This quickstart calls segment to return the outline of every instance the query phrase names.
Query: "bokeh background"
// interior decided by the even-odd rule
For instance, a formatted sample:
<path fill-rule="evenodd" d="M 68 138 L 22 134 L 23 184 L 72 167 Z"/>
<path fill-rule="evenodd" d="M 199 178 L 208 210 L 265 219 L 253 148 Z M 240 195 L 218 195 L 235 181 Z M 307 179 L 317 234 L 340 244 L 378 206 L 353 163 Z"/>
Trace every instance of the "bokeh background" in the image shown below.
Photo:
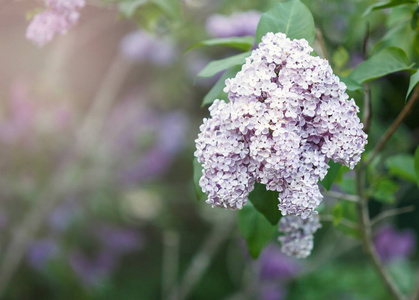
<path fill-rule="evenodd" d="M 16 0 L 0 2 L 0 294 L 3 299 L 244 299 L 385 299 L 389 297 L 363 252 L 353 223 L 323 222 L 323 227 L 316 235 L 314 253 L 307 259 L 298 261 L 282 255 L 274 239 L 257 260 L 251 259 L 236 227 L 237 212 L 215 209 L 197 200 L 192 182 L 194 142 L 203 118 L 208 115 L 207 107 L 201 107 L 202 99 L 218 78 L 196 79 L 198 72 L 210 61 L 238 53 L 234 48 L 210 47 L 186 51 L 192 44 L 208 38 L 253 35 L 261 13 L 278 1 L 200 0 L 182 0 L 180 17 L 174 17 L 152 5 L 136 10 L 129 9 L 136 1 L 112 2 L 87 1 L 77 25 L 42 48 L 24 38 L 30 17 L 45 5 L 42 1 Z M 418 60 L 416 32 L 409 22 L 415 4 L 377 12 L 363 19 L 362 13 L 373 1 L 323 1 L 302 1 L 310 8 L 326 42 L 328 58 L 337 74 L 344 76 L 363 60 L 362 48 L 368 21 L 370 30 L 369 50 L 384 44 L 402 47 L 413 62 Z M 415 287 L 415 274 L 418 266 L 419 210 L 374 223 L 374 240 L 377 250 L 404 292 Z M 373 120 L 368 148 L 373 146 L 403 107 L 410 73 L 403 72 L 372 82 Z M 380 163 L 368 175 L 379 179 L 371 209 L 373 216 L 386 208 L 416 205 L 419 199 L 418 186 L 408 175 L 388 171 L 394 164 Z M 396 160 L 396 164 L 409 163 L 419 140 L 419 109 L 417 105 L 382 152 L 382 161 Z M 324 211 L 355 219 L 354 207 L 326 198 Z M 353 173 L 345 173 L 334 188 L 350 192 L 353 187 Z M 354 91 L 351 96 L 362 103 L 363 94 Z M 398 30 L 396 35 L 386 39 L 389 30 Z M 319 45 L 314 43 L 315 51 L 322 53 Z"/>

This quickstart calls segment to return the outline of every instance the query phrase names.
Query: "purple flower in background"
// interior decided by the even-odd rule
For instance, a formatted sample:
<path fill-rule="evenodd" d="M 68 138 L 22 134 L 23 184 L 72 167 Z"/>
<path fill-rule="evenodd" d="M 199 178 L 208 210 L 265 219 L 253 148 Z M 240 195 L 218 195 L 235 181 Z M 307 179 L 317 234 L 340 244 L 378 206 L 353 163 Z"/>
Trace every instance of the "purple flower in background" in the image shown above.
<path fill-rule="evenodd" d="M 143 31 L 137 29 L 137 31 L 129 33 L 123 38 L 120 44 L 120 50 L 124 56 L 128 59 L 135 61 L 151 61 L 157 65 L 165 65 L 169 64 L 173 62 L 176 54 L 176 50 L 174 44 L 169 40 L 163 38 L 159 38 Z"/>
<path fill-rule="evenodd" d="M 221 38 L 231 37 L 238 36 L 252 36 L 255 34 L 258 23 L 261 16 L 261 12 L 257 11 L 247 11 L 245 12 L 236 12 L 229 16 L 217 14 L 215 14 L 209 17 L 206 22 L 206 27 L 207 31 L 212 37 Z"/>
<path fill-rule="evenodd" d="M 375 234 L 374 239 L 374 243 L 376 250 L 378 254 L 384 262 L 388 263 L 395 259 L 400 258 L 407 258 L 414 251 L 416 242 L 415 236 L 413 232 L 409 230 L 400 231 L 396 231 L 393 227 L 389 225 L 385 225 L 378 229 Z"/>
<path fill-rule="evenodd" d="M 26 31 L 26 38 L 34 42 L 40 46 L 42 46 L 51 41 L 56 34 L 66 34 L 69 28 L 77 23 L 80 15 L 78 10 L 85 6 L 85 0 L 47 0 L 48 10 L 34 16 Z"/>
<path fill-rule="evenodd" d="M 97 284 L 104 278 L 108 276 L 113 270 L 116 266 L 117 260 L 115 256 L 111 252 L 107 251 L 102 251 L 93 257 L 88 257 L 84 254 L 80 252 L 76 252 L 70 255 L 69 260 L 71 267 L 76 274 L 81 280 L 85 285 L 93 286 Z"/>
<path fill-rule="evenodd" d="M 51 229 L 58 232 L 61 232 L 67 229 L 70 224 L 79 210 L 80 209 L 76 203 L 72 202 L 67 202 L 59 206 L 50 214 L 49 219 L 49 224 Z"/>
<path fill-rule="evenodd" d="M 123 254 L 137 249 L 141 247 L 142 243 L 142 239 L 136 231 L 132 229 L 126 228 L 121 228 L 109 226 L 103 226 L 99 231 L 99 237 L 104 245 L 112 252 L 116 254 Z"/>
<path fill-rule="evenodd" d="M 28 261 L 31 266 L 36 269 L 40 269 L 44 267 L 48 262 L 58 254 L 59 248 L 55 240 L 49 239 L 41 239 L 33 242 L 28 251 L 27 256 Z"/>
<path fill-rule="evenodd" d="M 109 144 L 109 149 L 111 149 L 111 155 L 116 163 L 117 176 L 122 183 L 130 185 L 153 178 L 166 170 L 175 156 L 183 146 L 186 138 L 186 132 L 188 121 L 187 117 L 182 111 L 167 112 L 163 113 L 146 107 L 142 102 L 137 99 L 130 99 L 117 105 L 111 115 L 106 130 L 106 140 Z"/>
<path fill-rule="evenodd" d="M 273 280 L 280 281 L 290 279 L 298 273 L 300 269 L 300 265 L 293 259 L 282 254 L 278 246 L 272 244 L 265 248 L 257 262 L 260 276 L 261 280 Z"/>
<path fill-rule="evenodd" d="M 0 121 L 0 141 L 4 143 L 11 144 L 15 143 L 18 139 L 22 138 L 29 129 L 32 128 L 35 120 L 36 109 L 34 105 L 27 96 L 27 87 L 23 81 L 16 81 L 12 86 L 9 101 L 9 117 Z"/>
<path fill-rule="evenodd" d="M 263 300 L 280 300 L 285 299 L 285 291 L 283 287 L 275 286 L 270 286 L 270 285 L 262 288 L 260 294 L 260 299 Z"/>

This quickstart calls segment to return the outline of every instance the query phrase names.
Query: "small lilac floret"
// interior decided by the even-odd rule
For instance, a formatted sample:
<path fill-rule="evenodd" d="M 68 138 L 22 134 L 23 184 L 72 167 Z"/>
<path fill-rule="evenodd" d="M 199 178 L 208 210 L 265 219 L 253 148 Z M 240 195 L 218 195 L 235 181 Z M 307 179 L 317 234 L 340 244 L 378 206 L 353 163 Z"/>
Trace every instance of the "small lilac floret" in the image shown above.
<path fill-rule="evenodd" d="M 303 219 L 298 216 L 286 216 L 281 218 L 279 225 L 279 232 L 283 234 L 278 239 L 281 243 L 281 251 L 289 256 L 294 256 L 298 258 L 305 258 L 310 255 L 314 244 L 314 237 L 313 235 L 321 226 L 318 215 L 311 215 L 308 219 Z"/>

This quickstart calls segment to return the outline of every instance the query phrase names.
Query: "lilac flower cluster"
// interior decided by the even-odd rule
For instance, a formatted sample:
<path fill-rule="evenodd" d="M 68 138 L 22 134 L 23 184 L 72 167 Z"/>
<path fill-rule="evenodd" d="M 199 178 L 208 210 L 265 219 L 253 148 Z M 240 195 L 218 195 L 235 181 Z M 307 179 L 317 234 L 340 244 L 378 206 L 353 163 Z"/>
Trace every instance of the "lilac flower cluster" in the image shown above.
<path fill-rule="evenodd" d="M 40 46 L 42 46 L 51 41 L 56 34 L 66 34 L 69 28 L 77 23 L 80 15 L 78 10 L 85 6 L 85 0 L 45 0 L 48 7 L 48 9 L 41 13 L 35 15 L 28 27 L 26 33 L 26 38 L 34 42 Z"/>
<path fill-rule="evenodd" d="M 321 226 L 318 215 L 311 215 L 308 219 L 303 219 L 298 216 L 286 216 L 281 218 L 279 225 L 279 232 L 284 234 L 278 238 L 281 243 L 281 251 L 287 255 L 292 256 L 299 258 L 305 258 L 310 255 L 311 251 L 313 247 L 313 235 Z"/>
<path fill-rule="evenodd" d="M 367 141 L 357 114 L 359 110 L 353 99 L 347 100 L 346 87 L 333 72 L 327 61 L 310 55 L 312 49 L 306 40 L 291 40 L 281 33 L 267 33 L 260 43 L 234 78 L 226 80 L 226 89 L 230 102 L 216 99 L 210 108 L 211 117 L 203 121 L 196 144 L 197 148 L 195 155 L 199 162 L 203 164 L 203 174 L 200 180 L 200 185 L 203 191 L 208 194 L 207 204 L 240 210 L 245 205 L 249 194 L 253 190 L 255 181 L 266 185 L 266 189 L 279 192 L 279 208 L 283 215 L 297 215 L 305 219 L 311 215 L 323 198 L 316 183 L 327 174 L 329 159 L 352 168 L 358 163 Z"/>
<path fill-rule="evenodd" d="M 240 12 L 236 12 L 229 16 L 215 14 L 209 17 L 206 22 L 206 28 L 208 33 L 213 37 L 219 38 L 223 38 L 239 36 L 252 36 L 255 34 L 258 23 L 261 16 L 261 12 L 250 10 L 252 11 Z"/>

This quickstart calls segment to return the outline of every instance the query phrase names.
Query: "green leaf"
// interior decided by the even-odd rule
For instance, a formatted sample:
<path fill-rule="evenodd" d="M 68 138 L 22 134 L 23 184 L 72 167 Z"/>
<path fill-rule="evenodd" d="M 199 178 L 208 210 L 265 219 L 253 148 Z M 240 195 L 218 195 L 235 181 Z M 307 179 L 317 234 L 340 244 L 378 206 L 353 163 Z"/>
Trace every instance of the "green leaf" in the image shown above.
<path fill-rule="evenodd" d="M 128 1 L 123 1 L 118 4 L 119 11 L 128 18 L 132 18 L 139 7 L 140 7 L 148 3 L 148 0 L 132 0 Z"/>
<path fill-rule="evenodd" d="M 193 181 L 196 195 L 198 200 L 200 201 L 205 199 L 206 198 L 206 194 L 202 192 L 202 190 L 199 184 L 199 181 L 202 175 L 203 168 L 201 164 L 198 161 L 196 157 L 194 157 L 193 164 Z"/>
<path fill-rule="evenodd" d="M 181 1 L 179 0 L 149 0 L 157 6 L 168 16 L 178 21 L 181 17 Z"/>
<path fill-rule="evenodd" d="M 404 154 L 400 154 L 398 155 L 392 156 L 387 159 L 385 163 L 388 169 L 389 169 L 389 173 L 395 176 L 409 181 L 416 182 L 416 177 L 414 163 L 414 158 L 412 155 Z"/>
<path fill-rule="evenodd" d="M 390 0 L 388 1 L 387 1 L 375 3 L 368 7 L 363 14 L 363 17 L 367 16 L 369 14 L 374 10 L 388 8 L 405 4 L 414 3 L 418 2 L 414 0 Z"/>
<path fill-rule="evenodd" d="M 202 103 L 202 106 L 209 104 L 212 104 L 215 99 L 219 99 L 228 100 L 227 94 L 223 91 L 223 90 L 225 86 L 225 81 L 227 78 L 231 78 L 233 77 L 240 71 L 241 67 L 240 65 L 231 68 L 224 73 L 211 89 L 205 96 Z"/>
<path fill-rule="evenodd" d="M 241 234 L 245 240 L 249 251 L 252 257 L 255 259 L 258 257 L 263 249 L 272 238 L 277 231 L 277 226 L 271 225 L 263 215 L 256 210 L 252 204 L 249 201 L 238 214 L 238 222 L 239 230 Z"/>
<path fill-rule="evenodd" d="M 347 90 L 351 91 L 355 91 L 362 90 L 363 88 L 363 86 L 357 82 L 348 77 L 343 77 L 339 76 L 340 80 L 347 86 Z"/>
<path fill-rule="evenodd" d="M 408 91 L 406 95 L 406 102 L 410 94 L 419 81 L 419 71 L 417 71 L 412 75 L 411 75 L 409 84 Z"/>
<path fill-rule="evenodd" d="M 333 221 L 333 225 L 335 226 L 339 225 L 339 224 L 343 217 L 343 213 L 344 213 L 343 207 L 341 203 L 336 203 L 338 204 L 335 204 L 332 210 Z"/>
<path fill-rule="evenodd" d="M 415 173 L 416 177 L 416 181 L 419 187 L 419 146 L 418 146 L 415 152 L 414 165 Z"/>
<path fill-rule="evenodd" d="M 402 49 L 395 47 L 388 47 L 375 54 L 368 59 L 357 66 L 349 76 L 353 80 L 359 83 L 363 83 L 386 75 L 392 73 L 399 71 L 405 70 L 409 70 L 413 67 L 409 63 L 408 59 L 406 55 Z"/>
<path fill-rule="evenodd" d="M 256 183 L 253 191 L 249 195 L 249 199 L 257 210 L 273 225 L 277 225 L 281 216 L 278 206 L 279 202 L 278 197 L 279 193 L 274 191 L 270 191 L 266 190 L 266 186 L 262 184 Z"/>
<path fill-rule="evenodd" d="M 227 58 L 210 62 L 197 76 L 198 77 L 211 77 L 222 71 L 238 65 L 243 65 L 245 62 L 245 58 L 249 56 L 251 52 L 247 52 L 239 54 Z"/>
<path fill-rule="evenodd" d="M 243 37 L 218 38 L 207 40 L 196 43 L 189 47 L 186 51 L 190 51 L 190 50 L 205 46 L 225 46 L 237 49 L 244 51 L 249 51 L 252 47 L 253 46 L 255 41 L 253 36 L 245 36 Z"/>
<path fill-rule="evenodd" d="M 342 46 L 341 46 L 333 53 L 332 58 L 332 62 L 334 66 L 338 69 L 340 69 L 344 67 L 347 63 L 350 57 L 348 51 Z"/>
<path fill-rule="evenodd" d="M 323 180 L 320 181 L 320 183 L 325 189 L 329 191 L 334 181 L 334 180 L 338 174 L 341 167 L 341 165 L 330 160 L 328 164 L 329 164 L 330 168 L 329 167 L 328 172 L 326 175 Z"/>
<path fill-rule="evenodd" d="M 373 187 L 372 185 L 368 191 L 368 195 L 374 198 L 375 200 L 386 203 L 391 204 L 395 203 L 396 199 L 394 194 L 396 193 L 400 186 L 388 178 L 384 178 L 377 181 Z"/>
<path fill-rule="evenodd" d="M 256 31 L 256 41 L 259 43 L 264 35 L 269 32 L 275 33 L 280 32 L 285 33 L 289 39 L 305 39 L 310 43 L 314 40 L 315 34 L 315 28 L 313 16 L 308 8 L 299 0 L 292 0 L 285 2 L 281 2 L 277 4 L 271 9 L 263 14 L 262 15 Z"/>

